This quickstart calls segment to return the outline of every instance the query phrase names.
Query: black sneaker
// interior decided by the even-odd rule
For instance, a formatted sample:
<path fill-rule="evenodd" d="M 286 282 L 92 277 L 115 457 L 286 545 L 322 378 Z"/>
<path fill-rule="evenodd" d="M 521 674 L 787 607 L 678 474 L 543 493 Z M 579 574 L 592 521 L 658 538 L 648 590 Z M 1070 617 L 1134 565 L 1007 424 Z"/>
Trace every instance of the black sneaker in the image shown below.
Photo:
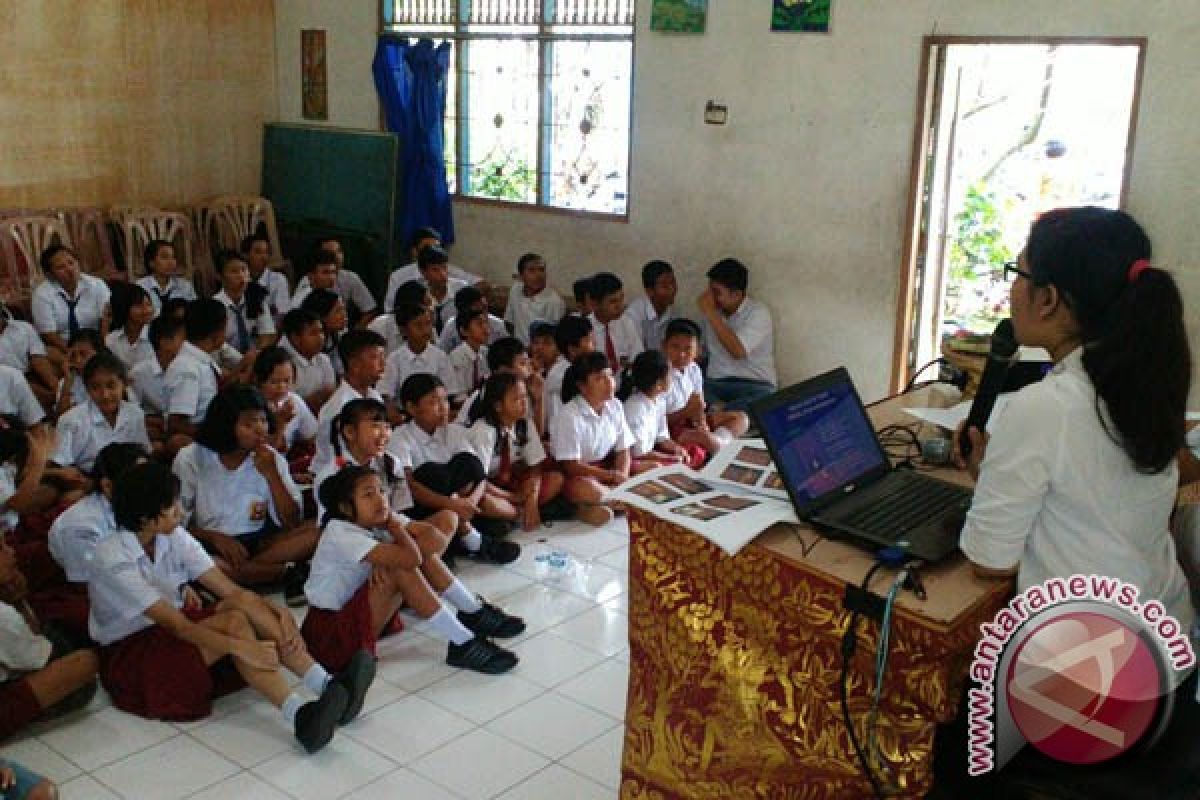
<path fill-rule="evenodd" d="M 517 655 L 478 635 L 462 645 L 457 645 L 452 642 L 448 643 L 446 663 L 451 666 L 463 668 L 486 674 L 499 674 L 509 671 L 518 663 Z"/>
<path fill-rule="evenodd" d="M 507 614 L 499 608 L 479 598 L 483 608 L 475 612 L 470 613 L 459 611 L 457 617 L 462 624 L 478 636 L 483 636 L 499 638 L 509 638 L 519 635 L 524 632 L 526 627 L 522 618 Z"/>
<path fill-rule="evenodd" d="M 338 723 L 346 710 L 349 700 L 346 689 L 339 683 L 331 681 L 319 698 L 302 706 L 297 712 L 295 720 L 295 735 L 306 751 L 311 754 L 321 750 L 331 740 Z"/>
<path fill-rule="evenodd" d="M 282 580 L 284 588 L 284 597 L 286 605 L 290 607 L 301 607 L 307 604 L 304 588 L 310 572 L 310 565 L 306 562 L 289 565 L 285 570 Z"/>
<path fill-rule="evenodd" d="M 339 725 L 346 725 L 355 719 L 362 709 L 366 694 L 376 675 L 376 661 L 366 650 L 360 650 L 353 655 L 348 665 L 331 680 L 345 688 L 348 699 L 347 707 L 339 719 Z"/>
<path fill-rule="evenodd" d="M 499 538 L 483 535 L 479 550 L 473 551 L 467 550 L 464 545 L 462 550 L 456 553 L 477 562 L 498 565 L 503 565 L 513 562 L 520 556 L 521 548 L 519 544 Z"/>

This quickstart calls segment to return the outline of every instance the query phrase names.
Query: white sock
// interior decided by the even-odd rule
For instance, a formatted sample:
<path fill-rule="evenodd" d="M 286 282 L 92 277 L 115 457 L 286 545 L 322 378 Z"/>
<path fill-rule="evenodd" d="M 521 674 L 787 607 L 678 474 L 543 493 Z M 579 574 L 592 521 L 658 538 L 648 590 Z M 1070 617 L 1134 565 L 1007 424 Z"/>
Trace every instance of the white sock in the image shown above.
<path fill-rule="evenodd" d="M 447 588 L 442 592 L 441 597 L 458 610 L 468 613 L 478 612 L 482 606 L 475 594 L 469 591 L 461 581 L 455 578 Z"/>
<path fill-rule="evenodd" d="M 330 680 L 330 675 L 320 664 L 315 662 L 306 672 L 302 678 L 303 685 L 313 693 L 318 696 L 322 694 Z"/>
<path fill-rule="evenodd" d="M 288 724 L 294 726 L 296 717 L 298 710 L 308 702 L 298 693 L 292 692 L 285 700 L 281 709 L 284 717 Z"/>
<path fill-rule="evenodd" d="M 471 552 L 476 552 L 480 550 L 482 543 L 482 534 L 472 526 L 468 532 L 462 535 L 461 540 L 466 549 Z"/>
<path fill-rule="evenodd" d="M 724 427 L 720 427 L 713 431 L 713 436 L 720 442 L 720 446 L 723 447 L 727 446 L 734 441 L 735 437 L 732 431 Z"/>
<path fill-rule="evenodd" d="M 462 645 L 474 638 L 474 634 L 462 624 L 450 610 L 443 606 L 438 612 L 428 619 L 431 629 L 456 645 Z"/>

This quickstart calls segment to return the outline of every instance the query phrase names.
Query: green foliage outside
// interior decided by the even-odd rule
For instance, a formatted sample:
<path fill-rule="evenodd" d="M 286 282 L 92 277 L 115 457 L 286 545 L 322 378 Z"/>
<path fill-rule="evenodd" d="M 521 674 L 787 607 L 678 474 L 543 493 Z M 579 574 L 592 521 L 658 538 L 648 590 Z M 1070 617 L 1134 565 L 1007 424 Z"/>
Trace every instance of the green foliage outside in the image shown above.
<path fill-rule="evenodd" d="M 772 17 L 772 31 L 808 31 L 823 32 L 829 30 L 831 0 L 809 0 L 805 3 L 801 0 L 774 0 Z"/>
<path fill-rule="evenodd" d="M 968 187 L 962 209 L 954 218 L 949 255 L 950 269 L 945 301 L 945 316 L 970 329 L 986 328 L 1002 316 L 1003 308 L 997 309 L 998 298 L 1003 298 L 1002 277 L 1004 264 L 1014 259 L 1012 251 L 1004 242 L 1004 232 L 996 192 L 989 191 L 984 183 L 978 182 Z"/>
<path fill-rule="evenodd" d="M 498 154 L 472 169 L 470 194 L 497 199 L 518 202 L 532 202 L 534 198 L 537 176 L 535 171 L 521 159 L 513 158 L 511 154 Z"/>
<path fill-rule="evenodd" d="M 657 31 L 690 33 L 704 31 L 706 19 L 706 9 L 703 4 L 686 0 L 654 0 L 651 17 L 651 29 Z"/>

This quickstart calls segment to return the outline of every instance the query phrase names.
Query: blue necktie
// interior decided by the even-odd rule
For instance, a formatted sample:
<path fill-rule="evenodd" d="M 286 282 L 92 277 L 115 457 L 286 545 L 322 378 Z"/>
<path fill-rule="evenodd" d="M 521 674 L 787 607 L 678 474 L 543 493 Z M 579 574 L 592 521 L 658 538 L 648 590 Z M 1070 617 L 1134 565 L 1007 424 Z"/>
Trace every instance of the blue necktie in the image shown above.
<path fill-rule="evenodd" d="M 246 319 L 244 315 L 244 303 L 233 307 L 237 329 L 237 347 L 240 352 L 244 353 L 248 351 L 250 347 L 250 335 Z"/>
<path fill-rule="evenodd" d="M 80 325 L 77 317 L 76 310 L 79 300 L 78 298 L 73 300 L 64 293 L 63 296 L 68 308 L 68 333 L 71 338 L 80 330 Z"/>

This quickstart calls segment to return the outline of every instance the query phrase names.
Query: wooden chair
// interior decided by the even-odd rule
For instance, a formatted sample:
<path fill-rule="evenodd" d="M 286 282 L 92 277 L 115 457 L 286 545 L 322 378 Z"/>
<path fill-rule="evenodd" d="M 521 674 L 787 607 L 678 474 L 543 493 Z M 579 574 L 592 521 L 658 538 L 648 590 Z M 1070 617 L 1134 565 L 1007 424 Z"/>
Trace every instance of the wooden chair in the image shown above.
<path fill-rule="evenodd" d="M 57 243 L 72 247 L 72 240 L 66 224 L 56 216 L 32 216 L 12 217 L 0 220 L 0 256 L 3 262 L 3 268 L 0 272 L 0 296 L 7 303 L 27 308 L 34 288 L 43 278 L 39 263 L 40 254 L 50 246 Z"/>

